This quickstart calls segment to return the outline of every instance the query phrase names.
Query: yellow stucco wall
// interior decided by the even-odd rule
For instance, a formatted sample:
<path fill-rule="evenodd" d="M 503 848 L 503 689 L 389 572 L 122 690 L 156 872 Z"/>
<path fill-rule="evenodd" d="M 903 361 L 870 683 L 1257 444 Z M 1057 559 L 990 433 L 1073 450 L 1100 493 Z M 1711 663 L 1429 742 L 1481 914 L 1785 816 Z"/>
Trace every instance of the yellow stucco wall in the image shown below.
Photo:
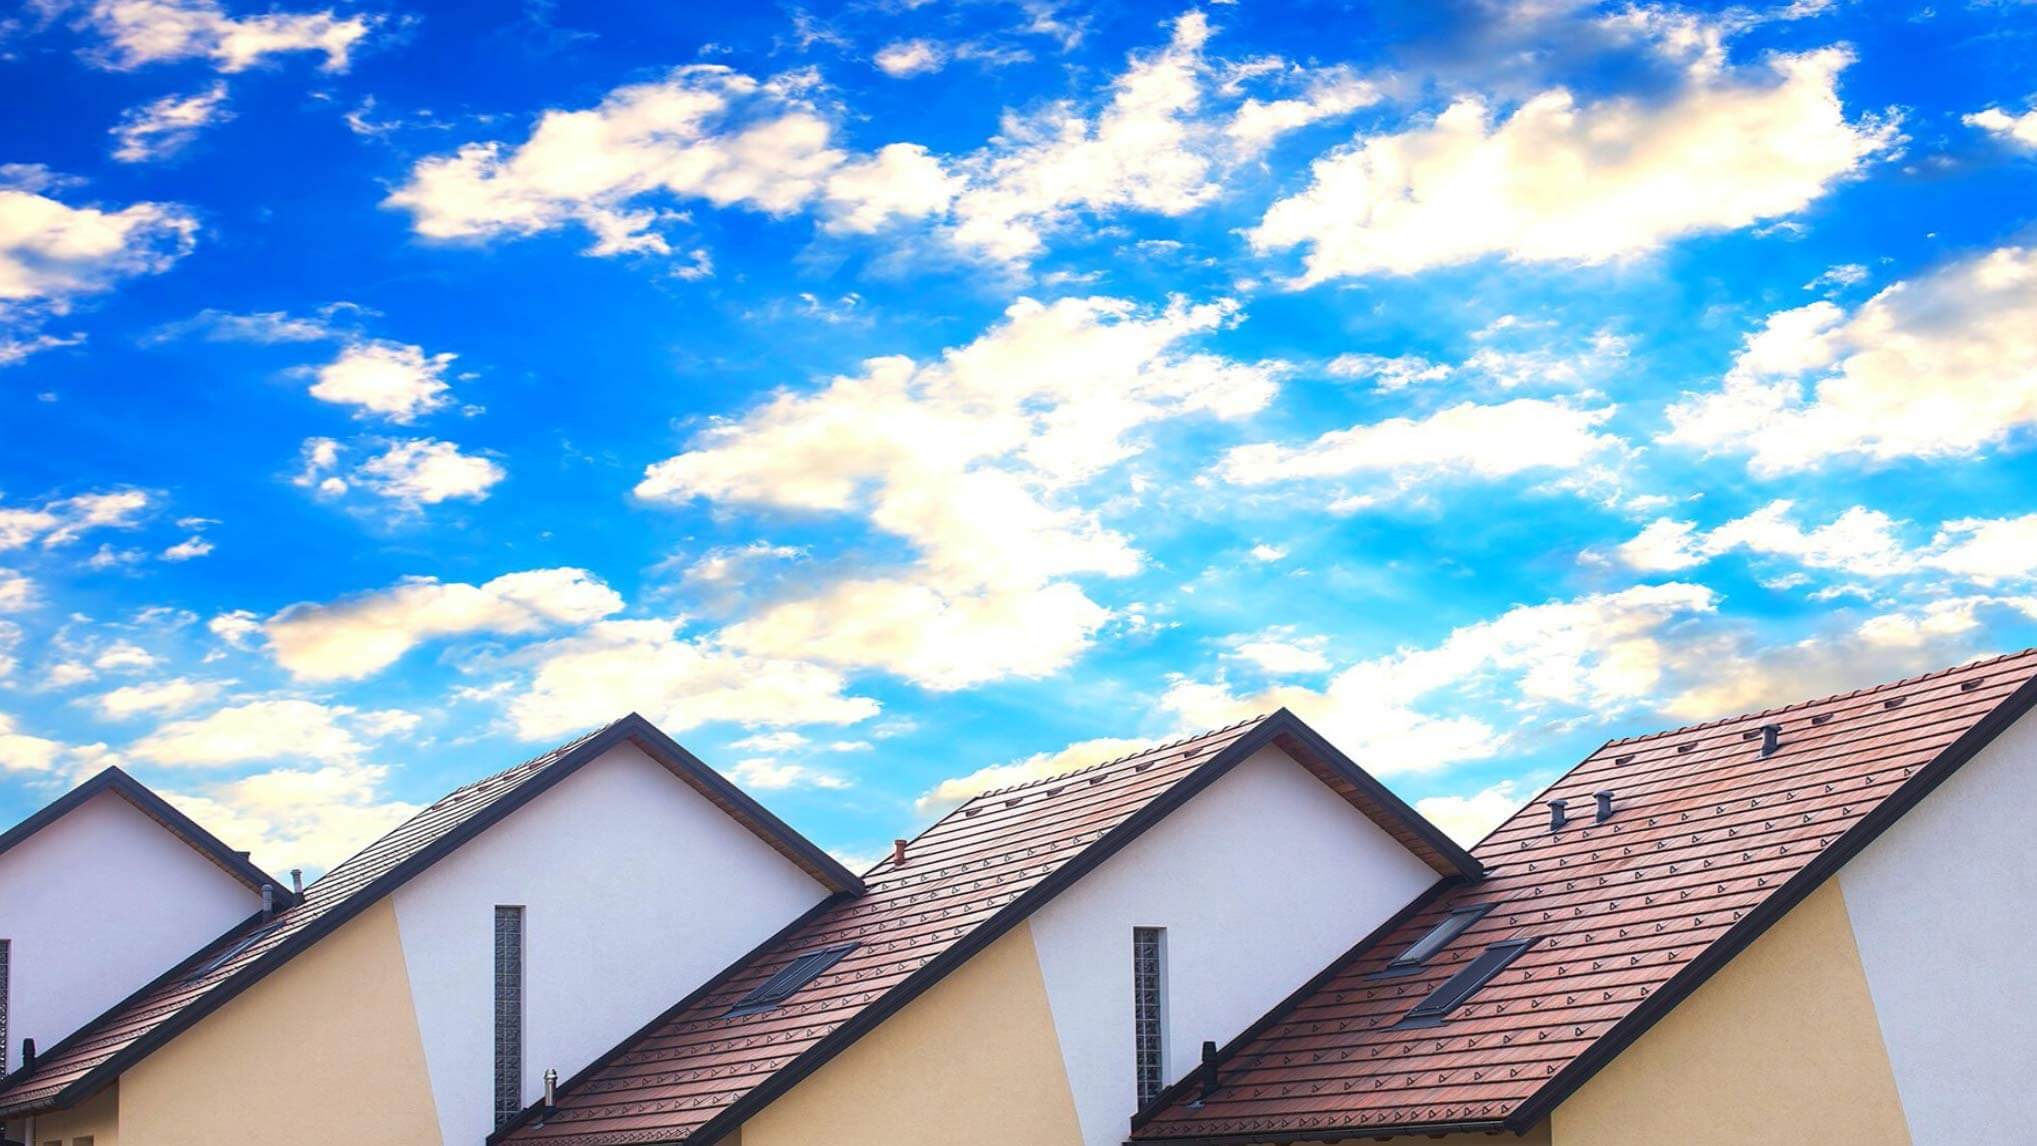
<path fill-rule="evenodd" d="M 740 1146 L 938 1146 L 1080 1146 L 1078 1125 L 1030 927 L 1020 924 L 743 1125 Z"/>
<path fill-rule="evenodd" d="M 385 898 L 146 1058 L 120 1079 L 120 1130 L 128 1142 L 148 1146 L 218 1146 L 222 1143 L 288 1143 L 292 1146 L 356 1146 L 363 1142 L 436 1144 L 439 1132 L 392 903 Z"/>
<path fill-rule="evenodd" d="M 1839 884 L 1834 879 L 1812 894 L 1564 1102 L 1552 1116 L 1555 1146 L 1612 1146 L 1734 1143 L 1738 1146 L 1804 1146 L 1811 1143 L 1845 1143 L 1849 1146 L 1902 1146 L 1910 1140 Z"/>
<path fill-rule="evenodd" d="M 50 1112 L 37 1117 L 29 1146 L 47 1146 L 53 1142 L 62 1146 L 79 1146 L 80 1139 L 90 1137 L 90 1146 L 119 1146 L 119 1099 L 117 1084 L 69 1110 Z"/>

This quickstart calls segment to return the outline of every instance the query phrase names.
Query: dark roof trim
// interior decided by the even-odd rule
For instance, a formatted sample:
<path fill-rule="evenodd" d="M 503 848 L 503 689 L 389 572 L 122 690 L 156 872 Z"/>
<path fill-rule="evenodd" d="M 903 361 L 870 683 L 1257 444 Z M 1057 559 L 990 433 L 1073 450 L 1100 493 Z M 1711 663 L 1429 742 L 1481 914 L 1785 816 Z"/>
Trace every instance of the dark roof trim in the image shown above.
<path fill-rule="evenodd" d="M 1439 880 L 1335 959 L 1320 972 L 1272 1007 L 1219 1050 L 1214 1061 L 1221 1077 L 1223 1064 L 1299 1005 L 1315 995 L 1324 985 L 1444 895 L 1467 881 L 1455 877 Z M 1131 1118 L 1131 1129 L 1136 1131 L 1187 1093 L 1200 1090 L 1205 1068 L 1199 1065 L 1164 1090 Z M 1139 1142 L 1182 1141 L 1178 1139 L 1144 1139 Z M 1350 1132 L 1339 1132 L 1338 1140 L 1350 1137 Z M 1252 1141 L 1274 1141 L 1263 1137 L 1253 1137 Z"/>
<path fill-rule="evenodd" d="M 1140 1139 L 1140 1143 L 1164 1142 L 1190 1144 L 1197 1146 L 1271 1146 L 1294 1143 L 1349 1143 L 1361 1139 L 1384 1139 L 1401 1136 L 1441 1137 L 1444 1133 L 1497 1135 L 1513 1131 L 1512 1127 L 1500 1120 L 1477 1120 L 1451 1123 L 1414 1123 L 1325 1130 L 1295 1131 L 1263 1131 L 1240 1134 L 1205 1135 L 1188 1138 Z"/>
<path fill-rule="evenodd" d="M 1481 862 L 1402 800 L 1383 784 L 1286 708 L 1282 708 L 1265 719 L 1261 726 L 1279 724 L 1282 737 L 1291 737 L 1379 806 L 1383 813 L 1400 823 L 1439 857 L 1445 867 L 1468 879 L 1483 879 L 1484 868 Z"/>
<path fill-rule="evenodd" d="M 1507 1119 L 1508 1127 L 1521 1134 L 1549 1113 L 1769 928 L 2037 704 L 2037 678 L 2032 678 L 2009 696 L 1840 837 L 1653 994 L 1557 1074 Z"/>
<path fill-rule="evenodd" d="M 1422 840 L 1448 847 L 1446 853 L 1469 873 L 1483 871 L 1479 863 L 1324 740 L 1285 707 L 1262 720 L 1133 815 L 972 931 L 715 1116 L 679 1141 L 703 1143 L 717 1142 L 1025 919 L 1243 761 L 1284 737 L 1315 750 L 1332 769 L 1366 794 L 1374 797 L 1388 814 L 1400 816 Z"/>
<path fill-rule="evenodd" d="M 815 864 L 860 891 L 860 880 L 666 736 L 640 714 L 631 713 L 568 747 L 559 759 L 356 892 L 280 944 L 181 1009 L 173 1016 L 33 1109 L 65 1108 L 92 1096 L 142 1059 L 434 864 L 624 740 L 631 741 L 704 792 L 721 794 L 736 808 L 756 817 L 750 828 L 789 856 L 802 852 L 818 858 Z M 136 998 L 132 996 L 39 1056 L 52 1055 Z M 145 992 L 196 963 L 203 950 L 145 987 Z"/>
<path fill-rule="evenodd" d="M 265 885 L 273 887 L 279 907 L 296 901 L 289 888 L 255 865 L 246 855 L 233 849 L 139 781 L 116 766 L 109 766 L 0 835 L 0 855 L 100 794 L 112 791 L 209 859 L 227 873 L 257 892 Z"/>

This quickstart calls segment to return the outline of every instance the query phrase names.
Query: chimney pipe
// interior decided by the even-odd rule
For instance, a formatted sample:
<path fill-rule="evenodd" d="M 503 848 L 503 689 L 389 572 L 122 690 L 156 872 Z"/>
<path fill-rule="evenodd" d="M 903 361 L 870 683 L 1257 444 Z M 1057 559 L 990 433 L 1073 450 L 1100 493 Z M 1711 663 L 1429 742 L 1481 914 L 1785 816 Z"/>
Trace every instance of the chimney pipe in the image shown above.
<path fill-rule="evenodd" d="M 264 883 L 261 887 L 261 917 L 264 922 L 269 921 L 274 913 L 275 888 L 272 884 Z"/>
<path fill-rule="evenodd" d="M 302 868 L 291 868 L 290 873 L 294 894 L 301 897 L 304 889 Z"/>
<path fill-rule="evenodd" d="M 904 839 L 895 839 L 892 857 L 893 867 L 902 867 L 906 863 L 908 840 Z"/>
<path fill-rule="evenodd" d="M 556 1092 L 558 1077 L 556 1069 L 548 1068 L 544 1073 L 544 1108 L 547 1113 L 556 1108 Z"/>
<path fill-rule="evenodd" d="M 1217 1062 L 1217 1044 L 1211 1040 L 1205 1040 L 1202 1044 L 1201 1058 L 1203 1070 L 1200 1095 L 1205 1101 L 1214 1094 L 1218 1087 Z"/>
<path fill-rule="evenodd" d="M 1599 791 L 1594 794 L 1597 804 L 1595 822 L 1602 823 L 1611 818 L 1613 814 L 1613 806 L 1614 792 L 1608 789 Z"/>
<path fill-rule="evenodd" d="M 35 1040 L 31 1037 L 22 1039 L 22 1070 L 26 1071 L 33 1068 L 36 1062 L 37 1052 Z"/>
<path fill-rule="evenodd" d="M 1568 821 L 1565 813 L 1566 801 L 1561 799 L 1553 799 L 1546 802 L 1551 811 L 1550 829 L 1552 832 L 1561 830 Z"/>
<path fill-rule="evenodd" d="M 1765 758 L 1773 754 L 1779 749 L 1781 728 L 1779 724 L 1764 725 L 1761 730 L 1762 736 L 1761 756 Z"/>

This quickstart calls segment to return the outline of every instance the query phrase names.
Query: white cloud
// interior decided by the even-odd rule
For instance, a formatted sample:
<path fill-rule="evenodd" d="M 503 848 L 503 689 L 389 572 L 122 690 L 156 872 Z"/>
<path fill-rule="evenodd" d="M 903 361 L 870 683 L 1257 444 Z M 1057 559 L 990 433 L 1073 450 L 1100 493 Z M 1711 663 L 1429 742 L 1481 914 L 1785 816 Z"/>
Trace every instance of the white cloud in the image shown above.
<path fill-rule="evenodd" d="M 163 681 L 119 687 L 93 699 L 102 714 L 111 719 L 124 719 L 143 714 L 161 714 L 182 711 L 216 699 L 224 687 L 224 682 L 179 677 Z"/>
<path fill-rule="evenodd" d="M 1433 823 L 1452 839 L 1465 847 L 1474 845 L 1520 809 L 1523 800 L 1514 781 L 1504 780 L 1469 795 L 1446 795 L 1424 798 L 1415 802 L 1415 810 Z"/>
<path fill-rule="evenodd" d="M 854 723 L 878 714 L 875 700 L 844 694 L 847 682 L 836 672 L 802 661 L 745 655 L 706 641 L 681 638 L 676 622 L 652 620 L 598 622 L 579 634 L 535 646 L 524 657 L 536 665 L 528 686 L 510 696 L 508 714 L 517 734 L 527 739 L 544 739 L 580 729 L 634 710 L 674 733 L 716 721 L 765 726 Z"/>
<path fill-rule="evenodd" d="M 366 750 L 366 745 L 341 721 L 354 710 L 297 699 L 255 700 L 224 707 L 202 717 L 167 723 L 138 740 L 129 749 L 135 757 L 163 765 L 209 767 L 282 759 L 306 759 L 331 764 L 355 762 Z"/>
<path fill-rule="evenodd" d="M 184 540 L 165 548 L 160 555 L 162 560 L 173 562 L 183 562 L 208 555 L 214 551 L 215 546 L 201 536 L 193 535 Z"/>
<path fill-rule="evenodd" d="M 1288 550 L 1282 547 L 1264 543 L 1254 544 L 1248 554 L 1255 560 L 1264 563 L 1273 563 L 1285 559 L 1288 555 Z"/>
<path fill-rule="evenodd" d="M 29 735 L 20 731 L 13 717 L 0 712 L 0 772 L 46 772 L 53 768 L 64 751 L 64 745 L 56 741 Z"/>
<path fill-rule="evenodd" d="M 37 325 L 52 315 L 66 313 L 73 297 L 109 290 L 122 279 L 164 271 L 193 248 L 198 221 L 180 205 L 145 202 L 114 209 L 69 205 L 40 192 L 70 183 L 38 168 L 8 167 L 0 171 L 0 242 L 0 336 L 6 336 L 8 361 L 18 361 L 34 350 L 77 340 L 39 334 Z"/>
<path fill-rule="evenodd" d="M 479 633 L 525 636 L 558 625 L 582 625 L 620 610 L 622 598 L 589 571 L 572 568 L 550 568 L 507 574 L 479 585 L 410 577 L 387 589 L 344 598 L 330 604 L 303 603 L 282 610 L 262 625 L 277 662 L 299 680 L 361 679 L 387 667 L 415 646 L 433 639 Z M 244 614 L 227 614 L 233 619 L 223 631 L 221 617 L 212 622 L 213 631 L 232 641 L 246 634 Z"/>
<path fill-rule="evenodd" d="M 2005 141 L 2027 149 L 2037 150 L 2037 109 L 2013 117 L 1996 106 L 1963 117 L 1966 124 L 1983 130 Z"/>
<path fill-rule="evenodd" d="M 1383 356 L 1374 354 L 1346 353 L 1333 358 L 1325 366 L 1325 372 L 1333 377 L 1352 380 L 1370 380 L 1375 387 L 1383 391 L 1399 390 L 1418 383 L 1442 381 L 1452 374 L 1452 366 L 1439 364 L 1417 355 Z"/>
<path fill-rule="evenodd" d="M 2037 248 L 2005 247 L 1946 265 L 1882 291 L 1850 313 L 1827 301 L 1770 315 L 1761 331 L 1749 336 L 1720 390 L 1688 395 L 1668 412 L 1674 430 L 1666 440 L 1746 455 L 1754 472 L 1765 476 L 1808 469 L 1833 458 L 1855 456 L 1875 461 L 1971 456 L 1999 444 L 2013 433 L 2037 425 Z"/>
<path fill-rule="evenodd" d="M 1933 571 L 1950 573 L 1984 586 L 2037 579 L 2037 514 L 2008 518 L 1968 518 L 1944 522 L 1927 544 L 1911 546 L 1899 535 L 1906 523 L 1867 507 L 1851 507 L 1829 523 L 1808 528 L 1789 519 L 1795 503 L 1779 499 L 1750 514 L 1706 531 L 1689 521 L 1658 519 L 1617 550 L 1625 564 L 1646 571 L 1679 571 L 1736 550 L 1785 558 L 1808 568 L 1842 572 L 1853 576 L 1886 578 Z"/>
<path fill-rule="evenodd" d="M 485 501 L 489 490 L 507 476 L 505 469 L 488 458 L 461 453 L 457 444 L 432 439 L 415 439 L 394 442 L 382 453 L 360 464 L 352 479 L 377 494 L 410 509 L 451 500 Z"/>
<path fill-rule="evenodd" d="M 845 789 L 851 786 L 850 781 L 840 776 L 796 763 L 788 763 L 769 758 L 753 758 L 737 762 L 729 771 L 730 777 L 746 788 L 757 790 L 782 790 L 794 788 Z"/>
<path fill-rule="evenodd" d="M 1137 551 L 1076 498 L 1081 486 L 1144 447 L 1128 436 L 1148 424 L 1199 413 L 1234 418 L 1261 408 L 1275 392 L 1279 364 L 1248 364 L 1185 349 L 1181 343 L 1235 320 L 1235 305 L 1174 303 L 1156 312 L 1116 299 L 1015 302 L 1002 323 L 932 363 L 881 357 L 813 392 L 786 392 L 739 418 L 715 423 L 686 452 L 649 467 L 636 493 L 649 500 L 680 502 L 699 497 L 727 506 L 866 515 L 872 528 L 911 543 L 919 560 L 906 570 L 841 581 L 803 599 L 781 602 L 724 630 L 722 640 L 749 653 L 888 669 L 933 688 L 954 688 L 1007 675 L 1037 676 L 1058 669 L 1084 647 L 1109 614 L 1067 578 L 1078 574 L 1129 575 L 1142 563 Z"/>
<path fill-rule="evenodd" d="M 1057 751 L 1039 753 L 1014 762 L 986 767 L 964 776 L 944 780 L 918 798 L 916 808 L 923 815 L 941 814 L 986 791 L 1056 775 L 1121 757 L 1148 747 L 1153 741 L 1137 738 L 1097 738 L 1073 743 Z"/>
<path fill-rule="evenodd" d="M 1228 641 L 1231 656 L 1250 663 L 1269 675 L 1286 676 L 1327 671 L 1331 666 L 1325 652 L 1328 639 L 1320 636 L 1299 636 L 1289 627 L 1277 627 L 1255 635 L 1234 637 Z"/>
<path fill-rule="evenodd" d="M 1267 442 L 1236 447 L 1225 453 L 1218 470 L 1227 481 L 1243 485 L 1261 485 L 1301 479 L 1363 475 L 1383 477 L 1403 486 L 1435 477 L 1456 476 L 1497 479 L 1537 469 L 1575 469 L 1621 445 L 1619 438 L 1598 432 L 1615 407 L 1586 408 L 1564 401 L 1523 398 L 1496 405 L 1461 403 L 1419 418 L 1402 417 L 1327 432 L 1300 447 Z"/>
<path fill-rule="evenodd" d="M 308 391 L 321 401 L 357 407 L 357 416 L 376 415 L 398 424 L 407 424 L 450 403 L 444 372 L 456 356 L 448 352 L 428 356 L 420 346 L 383 341 L 366 341 L 346 345 L 334 361 L 315 369 L 316 380 Z"/>
<path fill-rule="evenodd" d="M 1731 70 L 1718 58 L 1694 63 L 1682 88 L 1657 104 L 1617 98 L 1582 104 L 1565 89 L 1546 90 L 1499 119 L 1482 99 L 1465 96 L 1428 124 L 1363 138 L 1316 161 L 1310 187 L 1273 205 L 1249 237 L 1262 253 L 1308 247 L 1300 285 L 1378 272 L 1404 274 L 1498 254 L 1516 260 L 1596 263 L 1642 255 L 1684 235 L 1743 227 L 1795 213 L 1896 144 L 1893 124 L 1848 120 L 1837 93 L 1837 77 L 1851 60 L 1845 50 L 1832 48 L 1800 54 L 1768 56 L 1759 69 Z"/>
<path fill-rule="evenodd" d="M 758 752 L 782 752 L 802 747 L 808 743 L 807 738 L 798 732 L 790 730 L 781 730 L 751 735 L 732 742 L 730 747 Z"/>
<path fill-rule="evenodd" d="M 1523 716 L 1554 707 L 1609 718 L 1653 696 L 1675 654 L 1673 640 L 1679 625 L 1716 610 L 1716 594 L 1701 585 L 1673 582 L 1541 604 L 1517 606 L 1497 618 L 1459 627 L 1434 647 L 1404 649 L 1342 669 L 1321 690 L 1283 684 L 1248 695 L 1235 694 L 1225 680 L 1177 679 L 1162 702 L 1189 727 L 1211 727 L 1287 707 L 1308 721 L 1370 771 L 1380 774 L 1434 770 L 1456 762 L 1489 757 L 1500 749 L 1506 733 L 1477 717 L 1448 711 L 1449 702 L 1462 702 L 1502 675 Z"/>
<path fill-rule="evenodd" d="M 0 568 L 0 613 L 27 611 L 35 602 L 37 595 L 35 583 L 27 576 L 6 568 Z"/>
<path fill-rule="evenodd" d="M 232 118 L 226 106 L 227 88 L 224 82 L 216 82 L 208 88 L 188 95 L 170 95 L 128 110 L 110 131 L 115 140 L 114 159 L 124 162 L 144 162 L 168 157 L 188 146 L 204 128 Z"/>
<path fill-rule="evenodd" d="M 2000 582 L 2037 579 L 2037 513 L 2009 519 L 1962 519 L 1944 523 L 1933 543 L 1934 552 L 1926 559 L 1932 567 L 1966 577 L 1981 584 L 1990 585 Z"/>
<path fill-rule="evenodd" d="M 589 254 L 672 253 L 659 228 L 670 213 L 636 203 L 655 193 L 784 216 L 817 205 L 843 230 L 870 230 L 894 217 L 912 217 L 945 209 L 950 193 L 938 161 L 914 145 L 895 145 L 871 156 L 854 156 L 833 144 L 834 127 L 806 97 L 812 78 L 801 72 L 761 81 L 715 64 L 679 68 L 661 81 L 617 88 L 592 110 L 545 112 L 524 144 L 509 150 L 500 143 L 469 143 L 451 155 L 421 160 L 386 203 L 413 213 L 415 230 L 427 237 L 449 239 L 530 235 L 578 222 L 596 237 Z"/>
<path fill-rule="evenodd" d="M 240 649 L 252 648 L 254 641 L 262 634 L 262 622 L 253 612 L 245 610 L 235 610 L 216 615 L 207 622 L 208 630 L 230 646 Z"/>
<path fill-rule="evenodd" d="M 354 304 L 337 303 L 319 308 L 315 317 L 295 316 L 281 310 L 241 314 L 212 308 L 205 308 L 190 318 L 166 324 L 146 338 L 150 344 L 166 342 L 189 335 L 197 335 L 212 342 L 246 342 L 266 345 L 320 341 L 336 337 L 341 333 L 334 323 L 335 316 L 344 311 L 360 311 Z"/>
<path fill-rule="evenodd" d="M 153 667 L 158 662 L 158 657 L 132 642 L 121 640 L 108 645 L 93 658 L 92 665 L 95 669 L 106 671 L 140 670 Z"/>
<path fill-rule="evenodd" d="M 314 12 L 270 11 L 238 18 L 230 16 L 216 0 L 89 0 L 79 20 L 105 40 L 95 58 L 106 67 L 125 70 L 163 62 L 207 58 L 219 72 L 239 72 L 266 62 L 268 56 L 299 52 L 323 53 L 326 72 L 346 71 L 351 49 L 369 33 L 375 19 L 361 14 L 341 18 L 330 9 Z M 69 0 L 42 0 L 46 9 L 59 10 L 76 5 Z"/>
<path fill-rule="evenodd" d="M 1254 156 L 1266 151 L 1279 136 L 1318 122 L 1341 117 L 1378 102 L 1382 97 L 1377 87 L 1343 67 L 1333 67 L 1311 74 L 1287 64 L 1277 70 L 1306 76 L 1303 92 L 1297 96 L 1267 100 L 1252 97 L 1241 102 L 1224 130 L 1241 155 Z"/>
<path fill-rule="evenodd" d="M 873 62 L 877 68 L 893 78 L 905 78 L 939 71 L 946 63 L 947 53 L 940 44 L 924 39 L 894 41 L 884 46 L 874 55 Z"/>
<path fill-rule="evenodd" d="M 381 790 L 389 772 L 385 767 L 348 762 L 313 768 L 287 768 L 269 771 L 204 788 L 198 793 L 164 791 L 165 798 L 223 838 L 252 850 L 254 861 L 273 873 L 301 866 L 314 874 L 333 866 L 422 810 L 415 804 L 388 799 Z"/>

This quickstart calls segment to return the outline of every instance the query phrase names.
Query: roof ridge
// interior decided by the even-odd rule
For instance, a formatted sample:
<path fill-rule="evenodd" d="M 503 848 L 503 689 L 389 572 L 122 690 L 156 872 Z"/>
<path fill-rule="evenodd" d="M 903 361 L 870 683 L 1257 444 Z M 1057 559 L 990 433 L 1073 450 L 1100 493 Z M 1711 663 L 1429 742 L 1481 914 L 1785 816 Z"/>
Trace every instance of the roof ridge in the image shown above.
<path fill-rule="evenodd" d="M 1959 664 L 1895 680 L 1749 712 L 1726 716 L 1667 729 L 1607 740 L 1599 750 L 1716 728 L 1749 720 L 1772 716 L 1819 705 L 1911 686 L 1931 680 L 2037 654 L 2037 646 L 2014 652 L 1980 656 Z"/>
<path fill-rule="evenodd" d="M 978 800 L 1038 786 L 1126 763 L 1136 758 L 1164 752 L 1195 741 L 1203 740 L 1267 720 L 1271 713 L 1263 713 L 1227 725 L 1178 736 L 1173 740 L 1149 744 L 1116 757 L 995 788 L 987 789 L 972 797 L 961 806 L 966 806 Z"/>

